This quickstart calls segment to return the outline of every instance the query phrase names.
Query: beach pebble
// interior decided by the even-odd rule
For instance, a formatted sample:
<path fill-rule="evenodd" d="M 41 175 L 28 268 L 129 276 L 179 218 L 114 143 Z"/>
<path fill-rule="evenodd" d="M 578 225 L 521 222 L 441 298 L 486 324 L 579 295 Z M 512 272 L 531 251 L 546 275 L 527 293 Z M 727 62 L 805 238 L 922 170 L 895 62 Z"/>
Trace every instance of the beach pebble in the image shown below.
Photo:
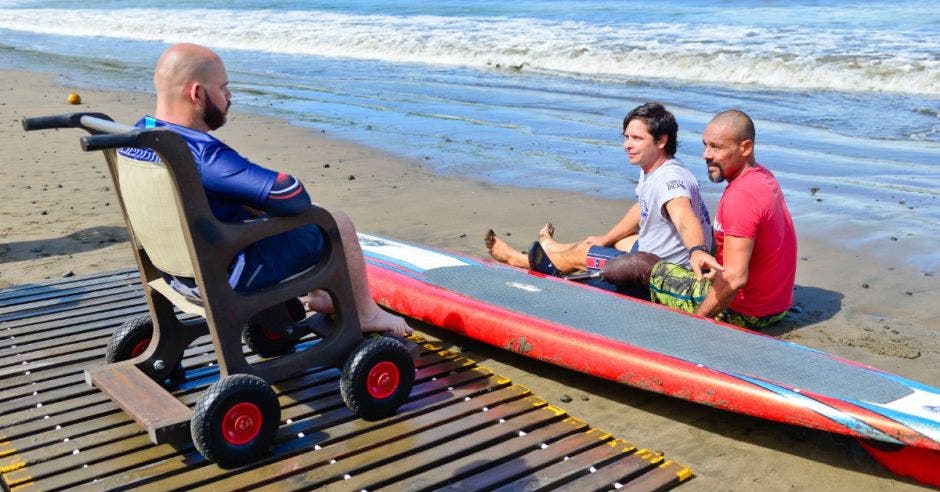
<path fill-rule="evenodd" d="M 560 396 L 559 400 L 564 403 L 568 403 L 572 401 L 572 397 L 566 394 L 564 394 Z"/>
<path fill-rule="evenodd" d="M 584 395 L 582 395 L 580 399 L 582 400 L 580 401 L 588 401 L 590 400 L 588 396 Z"/>
<path fill-rule="evenodd" d="M 867 289 L 871 286 L 868 285 L 870 284 L 864 283 L 860 286 L 862 286 L 862 288 Z"/>
<path fill-rule="evenodd" d="M 351 181 L 351 180 L 355 180 L 357 178 L 353 175 L 349 175 L 347 179 Z"/>
<path fill-rule="evenodd" d="M 71 277 L 75 275 L 73 271 L 68 271 L 62 274 L 63 279 L 64 278 L 67 278 Z"/>

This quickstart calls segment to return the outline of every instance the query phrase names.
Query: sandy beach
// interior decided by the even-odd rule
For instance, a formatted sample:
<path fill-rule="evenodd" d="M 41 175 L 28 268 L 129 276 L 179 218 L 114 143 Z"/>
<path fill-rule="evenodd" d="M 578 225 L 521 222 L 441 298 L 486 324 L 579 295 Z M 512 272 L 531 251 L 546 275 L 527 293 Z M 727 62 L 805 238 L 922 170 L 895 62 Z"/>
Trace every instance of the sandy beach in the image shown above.
<path fill-rule="evenodd" d="M 329 133 L 239 111 L 236 93 L 228 123 L 216 135 L 259 164 L 301 177 L 317 204 L 348 212 L 361 231 L 485 257 L 482 235 L 491 226 L 519 248 L 532 241 L 542 223 L 551 220 L 561 241 L 576 240 L 588 234 L 604 232 L 621 217 L 629 204 L 550 190 L 503 187 L 435 175 L 423 161 L 401 160 L 382 151 L 330 138 Z M 539 396 L 597 427 L 691 467 L 697 476 L 680 490 L 915 490 L 922 488 L 881 468 L 851 439 L 734 414 L 585 376 L 468 340 L 431 327 L 414 324 L 420 333 L 443 341 L 497 373 L 532 389 Z M 154 97 L 146 93 L 103 92 L 81 87 L 66 87 L 48 75 L 0 70 L 0 187 L 6 197 L 0 209 L 0 288 L 134 266 L 132 255 L 104 161 L 98 154 L 81 152 L 78 131 L 23 132 L 20 118 L 77 111 L 100 111 L 129 124 L 153 109 Z M 940 281 L 935 273 L 907 269 L 900 254 L 896 264 L 874 261 L 867 252 L 842 249 L 801 234 L 795 308 L 785 322 L 770 330 L 771 334 L 935 386 L 940 385 Z M 65 100 L 71 89 L 81 93 L 82 105 L 69 105 Z"/>

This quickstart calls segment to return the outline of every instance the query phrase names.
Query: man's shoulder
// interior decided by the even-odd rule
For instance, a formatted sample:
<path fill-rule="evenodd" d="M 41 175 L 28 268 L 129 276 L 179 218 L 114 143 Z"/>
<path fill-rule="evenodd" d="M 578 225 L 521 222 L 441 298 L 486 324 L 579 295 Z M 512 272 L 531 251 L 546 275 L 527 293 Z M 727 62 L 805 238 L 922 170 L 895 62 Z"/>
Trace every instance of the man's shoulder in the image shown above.
<path fill-rule="evenodd" d="M 687 167 L 680 161 L 676 159 L 670 159 L 663 164 L 654 174 L 653 180 L 664 192 L 690 192 L 690 189 L 698 186 L 698 181 Z"/>
<path fill-rule="evenodd" d="M 140 119 L 135 126 L 139 128 L 160 128 L 170 130 L 180 135 L 187 143 L 197 156 L 208 151 L 213 152 L 222 149 L 230 149 L 226 144 L 208 133 L 171 122 L 158 119 L 148 115 Z"/>

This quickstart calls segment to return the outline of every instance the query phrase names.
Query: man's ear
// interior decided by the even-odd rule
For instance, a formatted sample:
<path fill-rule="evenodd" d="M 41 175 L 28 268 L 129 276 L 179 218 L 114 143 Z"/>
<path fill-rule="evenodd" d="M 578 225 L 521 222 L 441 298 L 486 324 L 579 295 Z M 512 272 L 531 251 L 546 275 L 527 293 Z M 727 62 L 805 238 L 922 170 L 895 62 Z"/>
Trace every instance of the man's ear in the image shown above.
<path fill-rule="evenodd" d="M 190 86 L 187 94 L 191 102 L 195 105 L 199 106 L 205 104 L 204 98 L 206 93 L 203 87 L 197 82 L 193 82 Z"/>
<path fill-rule="evenodd" d="M 753 154 L 754 144 L 752 140 L 746 139 L 739 144 L 741 153 L 744 157 L 748 157 Z"/>
<path fill-rule="evenodd" d="M 665 149 L 666 145 L 668 141 L 668 135 L 661 135 L 657 140 L 656 144 L 659 149 Z"/>

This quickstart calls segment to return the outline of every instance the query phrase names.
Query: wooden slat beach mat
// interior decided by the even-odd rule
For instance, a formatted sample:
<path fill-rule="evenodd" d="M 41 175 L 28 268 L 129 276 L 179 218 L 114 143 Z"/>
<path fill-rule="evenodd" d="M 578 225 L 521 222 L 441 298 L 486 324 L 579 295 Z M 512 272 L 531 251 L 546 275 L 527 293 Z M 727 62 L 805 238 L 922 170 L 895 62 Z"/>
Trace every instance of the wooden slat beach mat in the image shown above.
<path fill-rule="evenodd" d="M 421 346 L 414 389 L 410 399 L 394 417 L 373 423 L 359 419 L 344 406 L 338 390 L 338 369 L 314 368 L 274 386 L 282 406 L 282 424 L 270 457 L 252 466 L 226 471 L 206 461 L 192 446 L 153 445 L 140 427 L 98 390 L 85 384 L 83 371 L 101 365 L 109 334 L 125 319 L 147 311 L 136 271 L 119 271 L 0 290 L 0 473 L 4 490 L 237 490 L 418 490 L 447 488 L 457 490 L 609 489 L 622 486 L 632 490 L 669 490 L 691 477 L 690 469 L 594 428 L 471 361 L 420 338 L 414 338 Z M 183 403 L 193 406 L 202 389 L 219 377 L 208 337 L 190 347 L 185 357 L 186 378 L 174 392 Z"/>

